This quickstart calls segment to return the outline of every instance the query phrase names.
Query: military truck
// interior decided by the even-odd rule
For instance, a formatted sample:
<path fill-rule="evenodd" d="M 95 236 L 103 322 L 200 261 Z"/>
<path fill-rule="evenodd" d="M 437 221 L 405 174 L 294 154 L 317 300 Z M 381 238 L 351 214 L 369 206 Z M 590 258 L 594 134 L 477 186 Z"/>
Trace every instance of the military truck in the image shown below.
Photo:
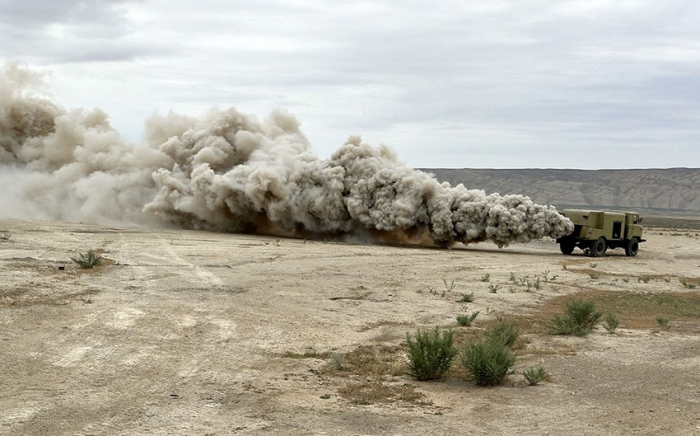
<path fill-rule="evenodd" d="M 646 241 L 642 237 L 642 218 L 636 212 L 616 211 L 586 210 L 564 209 L 561 214 L 571 219 L 574 224 L 574 231 L 569 235 L 561 237 L 556 240 L 560 245 L 561 252 L 568 255 L 572 253 L 575 247 L 579 247 L 585 253 L 594 257 L 602 257 L 608 248 L 613 249 L 620 247 L 624 248 L 626 256 L 636 256 L 639 249 L 639 244 Z"/>

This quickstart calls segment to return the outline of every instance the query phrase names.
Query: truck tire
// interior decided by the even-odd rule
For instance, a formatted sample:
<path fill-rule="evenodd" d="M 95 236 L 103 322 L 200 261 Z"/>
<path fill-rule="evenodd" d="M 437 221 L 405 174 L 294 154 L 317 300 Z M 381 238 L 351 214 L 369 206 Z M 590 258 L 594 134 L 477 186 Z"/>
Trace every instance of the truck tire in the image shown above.
<path fill-rule="evenodd" d="M 637 255 L 639 248 L 639 243 L 637 239 L 635 238 L 631 238 L 628 242 L 625 247 L 625 254 L 628 256 L 632 257 Z"/>
<path fill-rule="evenodd" d="M 602 236 L 592 243 L 590 250 L 592 256 L 595 257 L 602 257 L 605 253 L 607 249 L 607 246 L 606 241 Z"/>
<path fill-rule="evenodd" d="M 571 241 L 563 241 L 561 242 L 560 243 L 560 249 L 563 254 L 568 255 L 572 254 L 572 251 L 573 253 L 575 247 L 575 243 Z"/>

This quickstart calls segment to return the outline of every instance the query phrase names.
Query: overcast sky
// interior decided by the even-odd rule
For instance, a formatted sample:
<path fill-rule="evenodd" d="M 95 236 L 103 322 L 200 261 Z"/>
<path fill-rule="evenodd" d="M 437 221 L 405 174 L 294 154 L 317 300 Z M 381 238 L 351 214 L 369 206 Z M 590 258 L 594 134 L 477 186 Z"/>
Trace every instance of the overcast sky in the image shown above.
<path fill-rule="evenodd" d="M 54 100 L 66 107 L 102 108 L 110 114 L 113 125 L 129 140 L 140 141 L 145 119 L 155 112 L 173 111 L 197 116 L 212 107 L 231 107 L 262 118 L 274 108 L 285 108 L 297 116 L 316 153 L 325 159 L 352 134 L 360 134 L 367 143 L 391 145 L 405 164 L 415 167 L 588 168 L 700 167 L 700 2 L 694 0 L 411 1 L 215 0 L 0 0 L 0 61 L 20 61 L 34 69 L 51 72 L 48 80 Z"/>

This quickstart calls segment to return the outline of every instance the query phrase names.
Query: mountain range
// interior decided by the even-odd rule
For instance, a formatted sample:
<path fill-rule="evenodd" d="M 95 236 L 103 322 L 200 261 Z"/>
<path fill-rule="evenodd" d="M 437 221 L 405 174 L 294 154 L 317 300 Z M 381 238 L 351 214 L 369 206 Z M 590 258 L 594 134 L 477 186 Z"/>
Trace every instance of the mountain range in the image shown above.
<path fill-rule="evenodd" d="M 453 185 L 463 184 L 470 189 L 481 189 L 488 193 L 511 194 L 520 194 L 528 196 L 537 203 L 554 205 L 559 209 L 568 208 L 586 208 L 629 209 L 647 213 L 670 214 L 689 214 L 694 215 L 700 212 L 700 168 L 640 169 L 608 170 L 546 169 L 434 169 L 427 168 L 419 170 L 432 174 L 440 181 L 446 181 Z"/>

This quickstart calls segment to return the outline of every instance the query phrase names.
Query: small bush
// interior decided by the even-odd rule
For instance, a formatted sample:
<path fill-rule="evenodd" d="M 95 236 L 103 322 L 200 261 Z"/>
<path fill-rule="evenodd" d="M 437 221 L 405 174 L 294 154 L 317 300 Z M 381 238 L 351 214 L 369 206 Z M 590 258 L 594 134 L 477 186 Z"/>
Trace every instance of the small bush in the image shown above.
<path fill-rule="evenodd" d="M 467 327 L 471 326 L 472 321 L 473 322 L 480 312 L 476 311 L 469 315 L 458 315 L 456 318 L 457 322 L 462 326 L 467 326 Z"/>
<path fill-rule="evenodd" d="M 638 277 L 638 282 L 648 283 L 651 279 L 651 278 L 652 277 L 644 275 L 646 276 L 642 276 Z"/>
<path fill-rule="evenodd" d="M 608 312 L 605 316 L 604 320 L 603 321 L 603 326 L 609 333 L 614 334 L 619 324 L 619 322 L 618 318 L 616 314 L 612 312 Z"/>
<path fill-rule="evenodd" d="M 461 297 L 457 302 L 461 302 L 468 303 L 473 302 L 474 298 L 474 293 L 466 294 L 463 293 Z"/>
<path fill-rule="evenodd" d="M 685 280 L 682 280 L 681 283 L 685 288 L 690 289 L 695 289 L 697 285 L 689 282 Z"/>
<path fill-rule="evenodd" d="M 11 238 L 11 234 L 8 232 L 0 232 L 0 240 L 6 241 L 10 239 Z"/>
<path fill-rule="evenodd" d="M 534 280 L 533 285 L 536 290 L 540 290 L 541 289 L 541 285 L 540 278 L 541 277 L 537 276 L 535 282 Z"/>
<path fill-rule="evenodd" d="M 534 386 L 545 380 L 549 378 L 549 374 L 546 371 L 544 367 L 540 365 L 540 366 L 531 367 L 523 371 L 523 375 L 530 385 Z"/>
<path fill-rule="evenodd" d="M 485 338 L 492 341 L 499 342 L 510 349 L 519 337 L 519 329 L 514 323 L 500 319 L 498 319 L 485 334 Z"/>
<path fill-rule="evenodd" d="M 408 358 L 409 374 L 418 380 L 434 380 L 441 379 L 450 367 L 453 359 L 457 353 L 453 346 L 454 332 L 447 330 L 440 331 L 437 326 L 431 331 L 422 331 L 418 329 L 413 339 L 408 332 L 406 342 L 407 346 Z"/>
<path fill-rule="evenodd" d="M 669 319 L 666 317 L 660 315 L 656 317 L 656 320 L 660 327 L 661 326 L 663 328 L 668 328 L 669 323 Z"/>
<path fill-rule="evenodd" d="M 480 279 L 481 282 L 489 282 L 491 277 L 492 276 L 488 273 L 486 274 L 484 274 Z"/>
<path fill-rule="evenodd" d="M 588 274 L 590 278 L 594 279 L 598 279 L 600 277 L 600 273 L 592 271 Z"/>
<path fill-rule="evenodd" d="M 452 281 L 448 283 L 449 282 L 445 279 L 443 279 L 443 281 L 444 285 L 447 293 L 448 292 L 453 291 L 456 286 L 456 283 L 453 279 Z"/>
<path fill-rule="evenodd" d="M 332 353 L 331 356 L 331 363 L 334 368 L 339 371 L 345 371 L 346 369 L 346 357 L 345 353 Z"/>
<path fill-rule="evenodd" d="M 462 365 L 466 369 L 478 386 L 494 386 L 502 383 L 508 374 L 510 369 L 515 363 L 515 356 L 508 347 L 499 342 L 487 339 L 481 341 L 472 343 L 468 345 L 460 356 Z"/>
<path fill-rule="evenodd" d="M 72 260 L 82 268 L 89 269 L 98 266 L 102 263 L 103 259 L 100 255 L 96 254 L 93 250 L 89 250 L 85 253 L 79 253 L 79 257 L 70 259 Z"/>
<path fill-rule="evenodd" d="M 550 322 L 550 329 L 551 333 L 556 334 L 582 336 L 587 336 L 602 316 L 602 312 L 596 311 L 593 300 L 575 300 L 566 304 L 565 312 L 562 317 L 557 316 Z"/>
<path fill-rule="evenodd" d="M 499 285 L 495 285 L 491 284 L 488 288 L 490 293 L 497 293 L 497 292 L 500 288 L 500 286 Z"/>

